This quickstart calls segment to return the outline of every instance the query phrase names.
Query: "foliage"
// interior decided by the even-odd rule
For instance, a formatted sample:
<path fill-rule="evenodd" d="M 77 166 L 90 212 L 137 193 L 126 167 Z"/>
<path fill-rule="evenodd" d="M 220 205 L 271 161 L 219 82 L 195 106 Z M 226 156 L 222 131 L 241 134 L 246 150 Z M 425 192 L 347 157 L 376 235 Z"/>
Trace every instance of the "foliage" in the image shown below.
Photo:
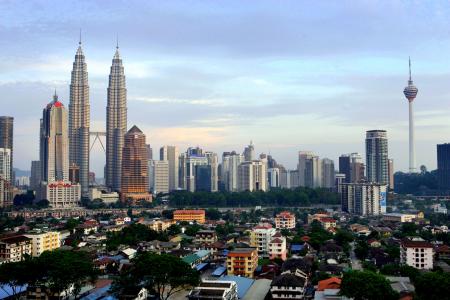
<path fill-rule="evenodd" d="M 195 223 L 194 224 L 186 226 L 185 231 L 184 233 L 189 236 L 195 236 L 197 232 L 204 228 L 200 225 Z"/>
<path fill-rule="evenodd" d="M 120 244 L 131 246 L 136 246 L 139 242 L 144 241 L 160 240 L 161 241 L 168 241 L 167 234 L 163 233 L 159 233 L 151 229 L 144 225 L 140 224 L 133 224 L 129 226 L 118 232 L 113 232 L 108 234 L 108 238 L 106 244 L 108 250 L 113 250 L 118 248 Z"/>
<path fill-rule="evenodd" d="M 414 173 L 410 173 L 396 172 L 394 175 L 394 180 L 395 184 L 394 189 L 396 193 L 403 194 L 411 194 L 420 195 L 425 194 L 430 191 L 438 189 L 437 175 L 437 171 L 430 171 L 432 172 Z"/>
<path fill-rule="evenodd" d="M 419 270 L 407 265 L 391 264 L 386 264 L 380 268 L 380 273 L 385 275 L 396 276 L 409 277 L 411 281 L 415 281 L 416 278 L 420 276 L 420 272 Z"/>
<path fill-rule="evenodd" d="M 117 295 L 122 295 L 130 291 L 140 290 L 140 288 L 145 288 L 156 295 L 157 299 L 166 300 L 170 298 L 174 293 L 198 284 L 200 278 L 199 273 L 179 258 L 168 254 L 157 255 L 152 253 L 147 252 L 139 255 L 133 260 L 130 268 L 122 273 L 119 278 L 114 281 L 112 289 L 113 293 Z"/>
<path fill-rule="evenodd" d="M 181 228 L 180 226 L 176 224 L 172 224 L 172 226 L 171 224 L 167 230 L 167 234 L 171 236 L 176 235 L 181 233 Z"/>
<path fill-rule="evenodd" d="M 304 187 L 300 187 L 296 189 L 276 189 L 265 192 L 261 191 L 253 192 L 219 192 L 215 193 L 203 192 L 196 192 L 178 191 L 172 192 L 169 196 L 169 204 L 176 207 L 192 206 L 199 207 L 211 206 L 216 207 L 242 207 L 265 206 L 281 206 L 285 207 L 294 206 L 309 206 L 312 204 L 334 204 L 338 205 L 340 201 L 337 194 L 326 189 L 313 189 Z"/>
<path fill-rule="evenodd" d="M 210 220 L 219 220 L 221 218 L 221 214 L 219 210 L 215 209 L 207 209 L 205 212 L 206 218 Z"/>
<path fill-rule="evenodd" d="M 23 225 L 25 223 L 25 219 L 23 217 L 19 216 L 18 216 L 14 218 L 13 219 L 7 216 L 0 216 L 0 232 L 2 232 L 6 229 L 8 228 L 12 228 Z"/>
<path fill-rule="evenodd" d="M 72 231 L 80 224 L 80 221 L 76 219 L 72 218 L 70 220 L 69 218 L 65 224 L 64 228 L 67 230 Z"/>
<path fill-rule="evenodd" d="M 231 223 L 228 223 L 228 222 L 223 225 L 220 224 L 216 226 L 215 230 L 218 235 L 221 236 L 227 236 L 227 235 L 235 232 L 234 227 L 235 226 Z"/>
<path fill-rule="evenodd" d="M 415 281 L 416 293 L 419 299 L 449 299 L 450 291 L 450 273 L 436 272 L 429 272 L 431 273 L 426 273 L 418 277 Z"/>
<path fill-rule="evenodd" d="M 308 234 L 310 238 L 310 244 L 314 249 L 318 250 L 323 243 L 328 240 L 332 239 L 333 235 L 327 231 L 323 228 L 319 221 L 315 220 L 311 223 L 310 228 L 310 230 Z"/>
<path fill-rule="evenodd" d="M 392 289 L 388 280 L 382 275 L 369 271 L 350 271 L 345 273 L 342 279 L 340 294 L 349 298 L 353 298 L 355 300 L 380 300 L 378 299 L 391 300 L 398 299 L 397 293 Z"/>
<path fill-rule="evenodd" d="M 357 258 L 361 260 L 365 260 L 367 257 L 369 253 L 369 247 L 367 243 L 364 239 L 359 239 L 361 240 L 358 240 L 354 251 Z"/>
<path fill-rule="evenodd" d="M 4 290 L 5 293 L 13 298 L 18 299 L 18 295 L 21 291 L 21 287 L 28 283 L 30 279 L 29 274 L 29 260 L 25 261 L 22 261 L 14 263 L 6 263 L 0 265 L 0 284 L 3 288 L 4 285 L 10 286 L 12 290 L 11 294 L 7 293 L 5 289 Z"/>
<path fill-rule="evenodd" d="M 33 191 L 28 191 L 25 193 L 16 195 L 13 200 L 13 204 L 16 206 L 33 206 L 33 202 L 35 199 L 35 197 Z"/>

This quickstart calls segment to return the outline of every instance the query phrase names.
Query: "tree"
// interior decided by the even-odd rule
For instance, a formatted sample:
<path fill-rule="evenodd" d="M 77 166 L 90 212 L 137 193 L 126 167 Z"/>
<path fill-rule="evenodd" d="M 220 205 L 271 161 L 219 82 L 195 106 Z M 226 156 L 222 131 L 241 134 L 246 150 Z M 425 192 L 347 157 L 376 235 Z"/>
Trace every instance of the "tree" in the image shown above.
<path fill-rule="evenodd" d="M 0 281 L 1 289 L 9 296 L 15 299 L 19 299 L 18 294 L 23 291 L 22 287 L 29 282 L 29 267 L 30 265 L 27 259 L 27 261 L 14 262 L 2 264 L 0 266 Z M 8 286 L 11 288 L 11 293 L 5 288 Z"/>
<path fill-rule="evenodd" d="M 34 274 L 35 285 L 43 286 L 49 295 L 54 295 L 56 294 L 60 296 L 65 292 L 69 291 L 69 288 L 73 288 L 70 293 L 76 298 L 79 293 L 84 282 L 87 281 L 94 282 L 97 277 L 97 273 L 92 261 L 85 252 L 78 252 L 63 250 L 57 250 L 53 251 L 45 251 L 39 257 L 34 259 L 34 266 L 32 272 L 36 273 Z"/>
<path fill-rule="evenodd" d="M 397 293 L 392 289 L 388 280 L 383 276 L 370 271 L 351 271 L 344 273 L 341 284 L 340 295 L 357 300 L 380 300 L 378 299 L 391 300 L 398 299 Z"/>
<path fill-rule="evenodd" d="M 449 299 L 450 295 L 450 274 L 441 272 L 430 272 L 417 277 L 415 281 L 416 292 L 419 299 Z"/>
<path fill-rule="evenodd" d="M 117 279 L 113 282 L 113 293 L 119 296 L 129 291 L 138 290 L 145 288 L 156 295 L 158 299 L 165 300 L 169 299 L 172 295 L 184 289 L 189 288 L 198 284 L 200 279 L 198 271 L 193 269 L 179 258 L 168 254 L 163 254 L 159 255 L 152 253 L 146 252 L 138 255 L 132 262 L 132 266 Z"/>

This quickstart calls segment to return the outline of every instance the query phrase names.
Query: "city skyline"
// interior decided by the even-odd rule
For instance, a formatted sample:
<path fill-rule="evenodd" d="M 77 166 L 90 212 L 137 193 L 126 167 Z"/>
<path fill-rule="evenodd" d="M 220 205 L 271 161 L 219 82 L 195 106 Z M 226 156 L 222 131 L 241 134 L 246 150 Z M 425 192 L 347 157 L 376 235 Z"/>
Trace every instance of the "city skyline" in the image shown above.
<path fill-rule="evenodd" d="M 54 11 L 40 21 L 45 25 L 30 33 L 26 32 L 32 5 L 25 5 L 18 22 L 5 15 L 5 35 L 21 32 L 30 41 L 20 41 L 23 49 L 34 40 L 33 51 L 17 50 L 14 45 L 5 45 L 0 51 L 3 56 L 0 90 L 4 96 L 0 103 L 5 107 L 4 114 L 15 117 L 15 167 L 29 169 L 30 162 L 37 159 L 38 114 L 42 106 L 50 100 L 54 86 L 67 108 L 71 62 L 76 45 L 79 26 L 83 31 L 83 47 L 89 73 L 91 112 L 91 131 L 105 131 L 106 86 L 111 53 L 115 45 L 115 35 L 119 35 L 124 63 L 127 73 L 129 120 L 139 125 L 154 150 L 163 145 L 177 145 L 181 152 L 189 146 L 199 145 L 203 148 L 218 153 L 234 150 L 241 152 L 250 139 L 254 141 L 256 153 L 270 153 L 288 168 L 295 169 L 297 152 L 310 150 L 321 156 L 335 160 L 343 153 L 359 152 L 364 154 L 364 135 L 366 130 L 385 129 L 389 134 L 390 157 L 395 160 L 395 170 L 408 171 L 408 113 L 402 92 L 404 86 L 405 62 L 409 54 L 415 62 L 414 78 L 421 86 L 421 100 L 416 105 L 416 168 L 425 163 L 430 170 L 436 168 L 435 145 L 445 142 L 450 123 L 445 116 L 448 112 L 442 86 L 450 79 L 448 72 L 450 68 L 443 55 L 434 53 L 426 46 L 426 42 L 438 43 L 442 49 L 450 48 L 444 32 L 437 33 L 438 42 L 425 37 L 431 26 L 444 29 L 448 22 L 445 17 L 450 7 L 443 5 L 382 4 L 368 8 L 347 2 L 340 8 L 332 4 L 324 17 L 331 21 L 349 15 L 351 24 L 363 24 L 364 16 L 371 17 L 367 28 L 373 30 L 373 40 L 368 40 L 358 31 L 354 37 L 362 43 L 353 49 L 348 38 L 335 45 L 334 53 L 324 49 L 322 39 L 335 39 L 326 24 L 308 32 L 318 22 L 320 3 L 310 8 L 312 13 L 308 16 L 292 1 L 270 12 L 265 1 L 257 8 L 230 2 L 230 7 L 241 9 L 238 19 L 230 9 L 212 4 L 195 4 L 178 23 L 169 14 L 181 15 L 183 4 L 156 4 L 152 2 L 143 6 L 152 14 L 159 14 L 159 25 L 154 27 L 133 6 L 128 13 L 121 5 L 113 9 L 122 14 L 123 27 L 113 26 L 105 17 L 111 9 L 95 21 L 88 14 L 76 22 L 65 12 L 59 21 L 49 17 L 68 8 L 79 9 L 72 3 L 57 5 Z M 103 151 L 96 146 L 91 159 L 92 171 L 102 175 L 105 159 Z M 412 9 L 420 17 L 435 16 L 424 24 L 405 22 L 415 17 L 408 14 Z M 377 17 L 398 29 L 388 33 L 376 28 L 382 23 Z M 242 15 L 258 22 L 253 25 L 248 21 L 237 27 Z M 420 42 L 404 40 L 413 33 L 423 38 Z M 265 14 L 273 29 L 257 20 Z M 95 2 L 84 5 L 101 9 L 101 4 Z M 35 51 L 41 53 L 34 62 L 29 62 Z M 130 31 L 134 24 L 142 25 L 142 30 Z M 37 10 L 43 14 L 50 9 L 44 5 Z M 52 41 L 58 41 L 58 48 L 48 48 Z M 221 21 L 228 17 L 232 17 L 227 27 Z M 280 15 L 287 16 L 284 22 L 278 22 Z M 390 14 L 382 15 L 386 8 L 393 10 Z M 58 30 L 53 32 L 50 26 L 57 26 Z M 214 21 L 208 13 L 218 17 Z M 27 104 L 28 110 L 19 109 Z M 250 35 L 257 35 L 248 42 Z M 212 26 L 199 26 L 206 23 Z"/>

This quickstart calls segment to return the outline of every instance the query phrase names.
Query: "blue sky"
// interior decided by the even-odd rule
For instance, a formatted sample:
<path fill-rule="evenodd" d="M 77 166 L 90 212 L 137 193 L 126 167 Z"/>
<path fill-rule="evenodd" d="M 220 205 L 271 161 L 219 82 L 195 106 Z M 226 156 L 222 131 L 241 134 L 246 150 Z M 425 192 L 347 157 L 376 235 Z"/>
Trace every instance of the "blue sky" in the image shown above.
<path fill-rule="evenodd" d="M 408 119 L 407 102 L 402 93 L 407 81 L 408 55 L 413 58 L 413 78 L 420 91 L 415 103 L 417 163 L 436 168 L 436 143 L 450 142 L 450 93 L 447 88 L 450 82 L 450 4 L 446 1 L 150 1 L 2 1 L 0 7 L 0 114 L 15 116 L 15 167 L 29 169 L 30 161 L 38 158 L 38 127 L 42 109 L 50 100 L 55 87 L 63 102 L 68 106 L 70 73 L 78 41 L 79 28 L 82 28 L 83 46 L 88 64 L 93 130 L 104 131 L 107 78 L 118 34 L 127 79 L 128 97 L 128 126 L 137 125 L 145 132 L 149 143 L 156 149 L 165 144 L 177 145 L 182 149 L 196 145 L 220 153 L 231 150 L 241 151 L 251 139 L 258 152 L 270 153 L 289 168 L 295 168 L 298 150 L 312 150 L 322 157 L 336 159 L 341 153 L 364 152 L 365 131 L 369 129 L 388 129 L 390 152 L 397 170 L 407 170 Z M 98 145 L 93 149 L 91 167 L 97 174 L 102 174 L 105 156 Z"/>

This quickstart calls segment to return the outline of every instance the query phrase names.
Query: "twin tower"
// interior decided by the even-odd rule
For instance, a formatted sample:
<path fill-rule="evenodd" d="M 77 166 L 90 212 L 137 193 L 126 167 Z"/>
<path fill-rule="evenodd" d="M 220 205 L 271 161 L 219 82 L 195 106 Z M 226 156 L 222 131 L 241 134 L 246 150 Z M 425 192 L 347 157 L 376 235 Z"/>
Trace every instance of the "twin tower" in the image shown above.
<path fill-rule="evenodd" d="M 89 193 L 89 160 L 90 144 L 89 140 L 90 134 L 90 111 L 89 90 L 87 66 L 80 39 L 79 45 L 76 53 L 71 76 L 70 92 L 69 115 L 69 163 L 72 174 L 78 174 L 71 179 L 75 183 L 79 182 L 81 186 L 81 193 L 83 197 L 87 197 Z M 119 191 L 121 186 L 122 152 L 127 125 L 127 93 L 125 81 L 124 68 L 120 56 L 118 44 L 111 65 L 107 93 L 106 124 L 106 160 L 105 175 L 106 185 L 113 190 Z"/>

